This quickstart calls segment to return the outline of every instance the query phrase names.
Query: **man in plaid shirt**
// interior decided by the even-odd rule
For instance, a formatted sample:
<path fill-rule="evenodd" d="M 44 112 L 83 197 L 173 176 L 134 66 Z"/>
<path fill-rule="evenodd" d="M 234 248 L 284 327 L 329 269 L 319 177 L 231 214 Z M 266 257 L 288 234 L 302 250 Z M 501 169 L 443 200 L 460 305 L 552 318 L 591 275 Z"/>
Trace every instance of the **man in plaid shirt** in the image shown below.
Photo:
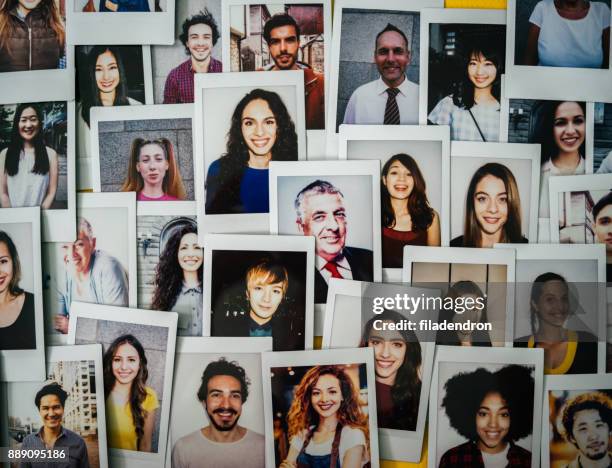
<path fill-rule="evenodd" d="M 222 63 L 211 56 L 212 50 L 219 38 L 219 33 L 217 25 L 211 14 L 205 9 L 184 22 L 182 26 L 182 32 L 179 37 L 190 57 L 183 63 L 171 70 L 166 80 L 164 91 L 164 104 L 179 103 L 192 103 L 194 99 L 194 73 L 222 73 Z"/>

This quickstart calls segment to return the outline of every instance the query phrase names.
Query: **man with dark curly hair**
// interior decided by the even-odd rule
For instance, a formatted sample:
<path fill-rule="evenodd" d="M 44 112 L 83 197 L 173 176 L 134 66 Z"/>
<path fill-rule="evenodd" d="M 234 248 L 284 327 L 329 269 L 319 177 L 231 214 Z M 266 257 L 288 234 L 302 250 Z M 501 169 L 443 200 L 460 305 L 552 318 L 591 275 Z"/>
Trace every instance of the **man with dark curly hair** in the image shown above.
<path fill-rule="evenodd" d="M 612 466 L 612 459 L 610 442 L 612 433 L 612 399 L 606 394 L 599 392 L 592 392 L 579 395 L 567 401 L 562 416 L 562 421 L 565 438 L 577 448 L 578 454 L 574 460 L 568 464 L 565 468 L 607 468 Z"/>
<path fill-rule="evenodd" d="M 232 468 L 238 466 L 242 468 L 263 468 L 265 464 L 264 436 L 237 424 L 242 413 L 242 408 L 248 397 L 250 381 L 244 369 L 236 362 L 222 358 L 208 364 L 203 373 L 197 396 L 208 416 L 210 424 L 187 435 L 180 438 L 175 444 L 172 451 L 172 468 L 198 468 L 205 466 L 220 468 Z"/>
<path fill-rule="evenodd" d="M 209 11 L 205 9 L 184 21 L 182 25 L 182 31 L 179 38 L 184 46 L 189 59 L 170 71 L 166 80 L 164 91 L 164 104 L 175 103 L 192 103 L 194 99 L 194 73 L 222 73 L 222 63 L 212 57 L 212 51 L 220 36 L 217 24 Z"/>
<path fill-rule="evenodd" d="M 524 438 L 532 433 L 534 395 L 534 381 L 530 367 L 518 365 L 507 365 L 494 372 L 481 368 L 472 372 L 460 373 L 450 378 L 445 385 L 446 393 L 442 402 L 451 426 L 468 441 L 446 451 L 439 462 L 439 468 L 460 468 L 471 467 L 475 468 L 496 467 L 525 468 L 531 467 L 531 452 L 515 444 L 517 440 Z"/>

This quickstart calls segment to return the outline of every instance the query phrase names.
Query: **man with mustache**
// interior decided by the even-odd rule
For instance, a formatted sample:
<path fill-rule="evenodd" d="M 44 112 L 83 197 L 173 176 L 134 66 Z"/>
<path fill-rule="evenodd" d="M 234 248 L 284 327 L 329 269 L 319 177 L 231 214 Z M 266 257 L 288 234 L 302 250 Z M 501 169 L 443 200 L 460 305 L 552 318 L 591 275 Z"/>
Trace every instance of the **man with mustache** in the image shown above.
<path fill-rule="evenodd" d="M 330 278 L 349 279 L 364 281 L 373 281 L 373 254 L 371 250 L 345 246 L 348 222 L 347 213 L 344 204 L 344 196 L 340 190 L 327 181 L 316 180 L 301 190 L 296 197 L 294 204 L 297 216 L 296 222 L 299 230 L 304 236 L 315 236 L 316 265 L 315 280 L 315 303 L 326 303 L 328 283 Z"/>
<path fill-rule="evenodd" d="M 263 468 L 265 464 L 264 436 L 238 424 L 243 405 L 247 400 L 250 382 L 243 368 L 236 362 L 228 362 L 224 357 L 208 364 L 203 373 L 197 396 L 208 416 L 210 424 L 179 439 L 175 444 L 172 451 L 172 468 L 198 468 L 205 466 L 220 468 L 233 468 L 237 466 L 244 468 Z"/>
<path fill-rule="evenodd" d="M 594 223 L 596 242 L 604 244 L 606 248 L 607 259 L 606 278 L 607 283 L 612 281 L 612 192 L 608 192 L 605 196 L 600 199 L 593 207 L 592 212 Z"/>
<path fill-rule="evenodd" d="M 271 71 L 294 70 L 304 70 L 306 129 L 324 129 L 325 112 L 324 107 L 324 76 L 317 73 L 308 65 L 298 61 L 298 53 L 300 49 L 300 29 L 295 19 L 286 13 L 280 13 L 272 16 L 264 26 L 263 35 L 274 63 L 262 69 Z"/>
<path fill-rule="evenodd" d="M 612 401 L 609 396 L 601 392 L 582 393 L 571 399 L 566 404 L 562 416 L 562 422 L 566 439 L 576 447 L 578 454 L 574 460 L 568 464 L 565 468 L 607 468 L 612 466 L 612 459 L 610 442 L 612 433 Z"/>
<path fill-rule="evenodd" d="M 343 124 L 383 124 L 388 125 L 411 124 L 418 124 L 419 85 L 409 81 L 406 75 L 406 68 L 409 64 L 411 55 L 410 46 L 407 36 L 397 27 L 389 23 L 376 37 L 374 55 L 374 59 L 380 75 L 379 79 L 365 84 L 356 89 L 352 94 L 345 111 Z"/>
<path fill-rule="evenodd" d="M 25 462 L 20 463 L 21 468 L 48 468 L 60 466 L 70 468 L 89 468 L 89 462 L 86 444 L 83 438 L 74 432 L 69 430 L 62 426 L 65 405 L 68 395 L 59 384 L 53 382 L 41 388 L 35 396 L 35 403 L 41 418 L 42 426 L 38 432 L 29 434 L 24 439 L 20 449 L 27 450 L 67 449 L 69 456 L 65 462 L 39 462 L 35 463 Z"/>
<path fill-rule="evenodd" d="M 205 9 L 184 21 L 179 38 L 185 48 L 186 53 L 190 56 L 186 61 L 170 71 L 166 80 L 164 91 L 164 104 L 175 103 L 194 103 L 194 73 L 222 73 L 222 63 L 212 57 L 212 51 L 219 38 L 219 33 L 217 25 L 212 15 Z"/>

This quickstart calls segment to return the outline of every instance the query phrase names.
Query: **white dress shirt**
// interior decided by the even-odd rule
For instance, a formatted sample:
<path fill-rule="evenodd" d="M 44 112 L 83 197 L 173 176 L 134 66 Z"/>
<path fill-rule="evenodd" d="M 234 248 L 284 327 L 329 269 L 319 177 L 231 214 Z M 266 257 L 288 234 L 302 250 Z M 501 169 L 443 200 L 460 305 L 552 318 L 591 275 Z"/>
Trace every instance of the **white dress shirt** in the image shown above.
<path fill-rule="evenodd" d="M 365 84 L 356 89 L 351 96 L 345 111 L 343 124 L 377 124 L 382 125 L 384 121 L 385 110 L 388 97 L 387 90 L 388 86 L 380 77 L 379 79 Z M 413 124 L 418 124 L 419 112 L 419 85 L 411 82 L 406 77 L 398 88 L 400 92 L 397 94 L 396 99 L 400 113 L 400 122 L 402 125 Z"/>
<path fill-rule="evenodd" d="M 350 265 L 347 260 L 343 255 L 342 257 L 337 257 L 334 262 L 338 268 L 339 273 L 342 275 L 343 279 L 353 279 L 352 272 Z M 332 276 L 332 273 L 328 269 L 324 268 L 328 261 L 321 257 L 317 255 L 315 257 L 316 261 L 316 265 L 317 269 L 323 277 L 328 284 L 329 280 Z"/>

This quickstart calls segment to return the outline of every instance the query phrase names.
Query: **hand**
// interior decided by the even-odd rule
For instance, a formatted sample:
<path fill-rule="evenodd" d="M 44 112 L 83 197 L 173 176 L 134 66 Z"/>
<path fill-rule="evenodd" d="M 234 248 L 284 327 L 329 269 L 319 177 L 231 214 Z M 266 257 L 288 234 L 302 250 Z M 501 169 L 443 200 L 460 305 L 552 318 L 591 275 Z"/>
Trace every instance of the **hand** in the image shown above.
<path fill-rule="evenodd" d="M 297 463 L 291 462 L 287 460 L 284 460 L 279 466 L 278 468 L 297 468 Z"/>
<path fill-rule="evenodd" d="M 67 316 L 63 315 L 57 314 L 54 321 L 54 325 L 56 330 L 63 334 L 67 334 L 68 332 L 69 323 L 69 319 Z"/>
<path fill-rule="evenodd" d="M 116 12 L 118 9 L 118 5 L 115 3 L 109 0 L 106 0 L 105 3 L 105 7 L 110 10 L 114 12 Z"/>

